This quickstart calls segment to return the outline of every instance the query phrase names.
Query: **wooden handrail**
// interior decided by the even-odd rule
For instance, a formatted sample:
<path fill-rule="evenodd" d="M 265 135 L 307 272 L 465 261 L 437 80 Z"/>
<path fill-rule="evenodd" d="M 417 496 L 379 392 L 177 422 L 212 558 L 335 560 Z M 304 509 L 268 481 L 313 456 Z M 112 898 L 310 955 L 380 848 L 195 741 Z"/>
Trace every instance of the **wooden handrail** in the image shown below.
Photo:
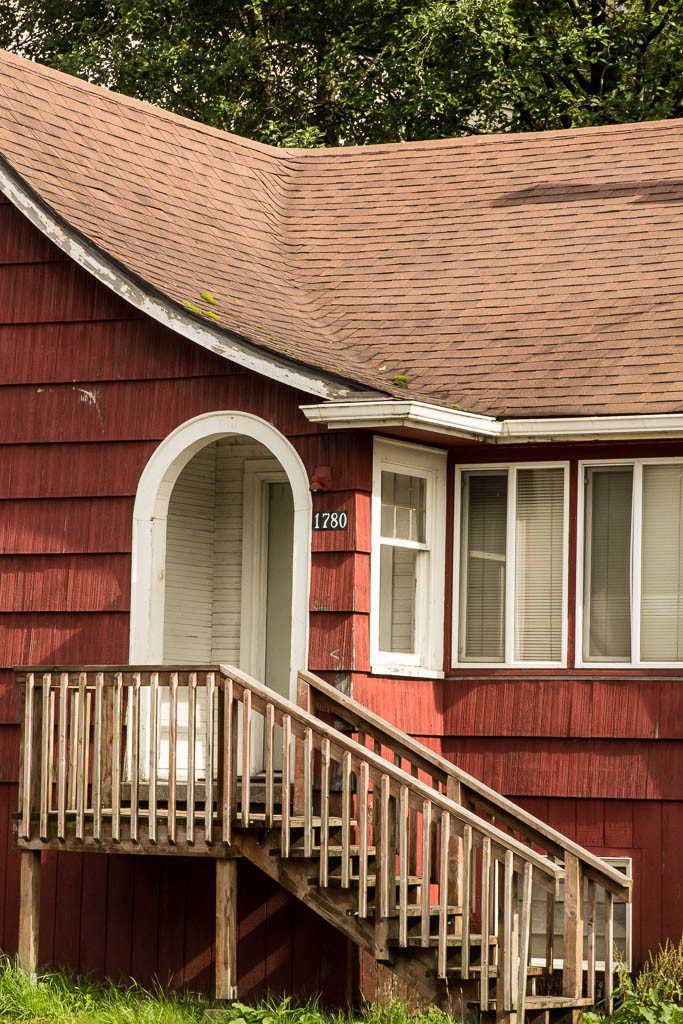
<path fill-rule="evenodd" d="M 329 711 L 387 747 L 433 777 L 438 777 L 445 785 L 450 778 L 466 790 L 473 800 L 485 805 L 484 809 L 503 819 L 507 825 L 525 834 L 529 842 L 544 846 L 547 851 L 555 855 L 571 854 L 581 862 L 586 875 L 599 883 L 607 890 L 627 902 L 631 901 L 632 881 L 599 857 L 565 836 L 524 809 L 416 740 L 350 697 L 342 693 L 313 673 L 301 670 L 298 676 L 322 698 L 323 709 Z"/>
<path fill-rule="evenodd" d="M 554 883 L 563 877 L 562 867 L 528 847 L 468 809 L 452 800 L 349 737 L 233 666 L 221 664 L 220 672 L 260 698 L 264 705 L 270 704 L 302 727 L 313 729 L 321 739 L 328 739 L 332 747 L 343 753 L 348 752 L 359 762 L 365 762 L 379 774 L 388 776 L 394 784 L 395 794 L 403 787 L 407 787 L 416 797 L 429 802 L 441 811 L 447 812 L 485 837 L 489 838 L 501 854 L 510 851 L 518 860 L 517 869 L 522 873 L 524 863 L 528 862 Z"/>

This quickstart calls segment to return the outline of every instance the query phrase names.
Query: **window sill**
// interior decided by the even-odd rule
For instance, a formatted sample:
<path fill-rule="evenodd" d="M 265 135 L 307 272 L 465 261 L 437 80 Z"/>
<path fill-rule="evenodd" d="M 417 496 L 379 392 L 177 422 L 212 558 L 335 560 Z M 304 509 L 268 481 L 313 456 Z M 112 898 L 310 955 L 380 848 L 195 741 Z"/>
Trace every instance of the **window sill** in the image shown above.
<path fill-rule="evenodd" d="M 384 663 L 375 661 L 371 663 L 370 673 L 376 676 L 410 678 L 421 679 L 442 679 L 446 677 L 444 671 L 428 669 L 420 666 L 404 665 L 397 665 L 394 663 Z"/>

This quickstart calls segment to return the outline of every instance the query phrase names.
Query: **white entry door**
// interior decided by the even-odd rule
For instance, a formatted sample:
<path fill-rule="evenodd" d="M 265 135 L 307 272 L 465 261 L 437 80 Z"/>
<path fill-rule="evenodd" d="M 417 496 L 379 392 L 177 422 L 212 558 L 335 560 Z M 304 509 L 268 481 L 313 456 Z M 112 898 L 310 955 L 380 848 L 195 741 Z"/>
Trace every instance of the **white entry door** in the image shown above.
<path fill-rule="evenodd" d="M 291 626 L 294 510 L 291 487 L 283 473 L 254 469 L 250 479 L 245 478 L 245 523 L 242 582 L 243 587 L 241 665 L 244 670 L 284 697 L 290 697 L 291 671 Z M 256 774 L 264 770 L 264 724 L 261 716 L 255 716 L 252 738 L 252 773 Z M 281 768 L 281 749 L 280 730 L 276 728 L 274 758 L 274 768 Z"/>

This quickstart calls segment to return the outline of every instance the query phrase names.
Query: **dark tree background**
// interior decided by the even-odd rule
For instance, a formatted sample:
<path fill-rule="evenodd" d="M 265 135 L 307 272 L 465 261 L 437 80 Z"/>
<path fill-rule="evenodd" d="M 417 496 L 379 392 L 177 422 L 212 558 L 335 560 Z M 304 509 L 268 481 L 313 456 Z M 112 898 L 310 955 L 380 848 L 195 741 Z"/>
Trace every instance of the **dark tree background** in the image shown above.
<path fill-rule="evenodd" d="M 683 112 L 683 0 L 316 0 L 26 0 L 0 0 L 0 46 L 213 125 L 267 142 L 294 145 L 346 144 L 431 138 L 511 129 L 519 131 L 681 116 Z"/>

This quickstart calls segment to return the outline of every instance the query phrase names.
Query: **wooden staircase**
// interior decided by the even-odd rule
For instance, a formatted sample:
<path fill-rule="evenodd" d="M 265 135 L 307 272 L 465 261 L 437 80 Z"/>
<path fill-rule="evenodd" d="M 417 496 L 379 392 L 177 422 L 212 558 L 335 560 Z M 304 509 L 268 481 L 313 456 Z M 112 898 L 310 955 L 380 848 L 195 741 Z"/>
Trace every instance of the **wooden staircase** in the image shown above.
<path fill-rule="evenodd" d="M 224 997 L 235 992 L 235 859 L 245 857 L 401 979 L 407 990 L 464 1018 L 469 1007 L 498 1020 L 571 1015 L 613 996 L 613 898 L 630 900 L 630 882 L 621 873 L 310 673 L 300 672 L 297 704 L 286 700 L 230 665 L 204 668 L 141 667 L 20 670 L 25 692 L 18 846 L 27 853 L 50 848 L 212 856 L 217 860 L 217 990 Z M 179 694 L 187 703 L 187 766 L 179 767 Z M 265 769 L 260 778 L 252 777 L 252 744 L 262 733 Z M 598 961 L 598 893 L 604 908 L 603 962 Z M 160 755 L 161 710 L 169 723 L 166 763 Z M 203 771 L 196 762 L 198 737 L 202 740 Z"/>

